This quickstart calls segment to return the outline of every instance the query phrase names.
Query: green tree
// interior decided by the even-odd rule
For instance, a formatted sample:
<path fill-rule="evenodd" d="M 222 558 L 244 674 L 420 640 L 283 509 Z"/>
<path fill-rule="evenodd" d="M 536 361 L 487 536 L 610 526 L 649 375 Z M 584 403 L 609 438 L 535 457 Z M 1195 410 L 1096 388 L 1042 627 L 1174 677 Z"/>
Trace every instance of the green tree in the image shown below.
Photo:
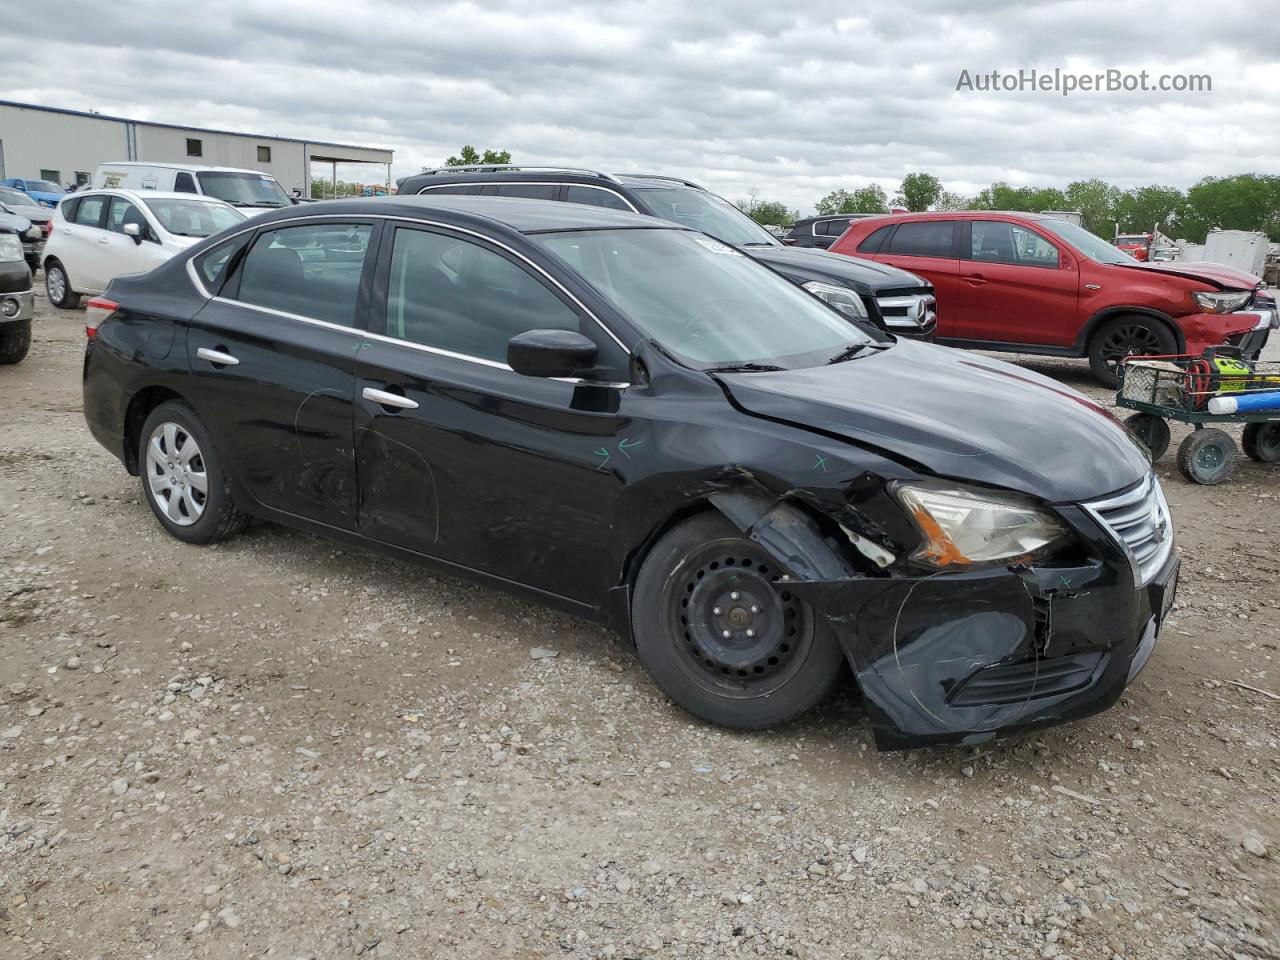
<path fill-rule="evenodd" d="M 926 173 L 909 173 L 903 178 L 898 195 L 894 196 L 893 205 L 903 207 L 913 212 L 925 211 L 935 204 L 942 192 L 942 183 L 936 176 Z"/>
<path fill-rule="evenodd" d="M 873 184 L 850 192 L 843 189 L 833 191 L 818 201 L 815 205 L 816 212 L 823 216 L 842 213 L 886 213 L 888 209 L 888 199 L 884 191 L 880 186 Z"/>
<path fill-rule="evenodd" d="M 1003 182 L 996 182 L 979 193 L 971 203 L 971 209 L 1021 211 L 1060 210 L 1069 205 L 1067 199 L 1062 191 L 1055 188 L 1029 187 L 1013 187 Z"/>
<path fill-rule="evenodd" d="M 935 210 L 946 212 L 972 209 L 973 200 L 958 193 L 946 191 L 941 191 L 933 205 Z"/>
<path fill-rule="evenodd" d="M 1122 232 L 1150 232 L 1154 226 L 1159 225 L 1162 233 L 1171 235 L 1177 229 L 1186 205 L 1186 195 L 1178 188 L 1155 185 L 1150 185 L 1132 189 L 1121 193 L 1116 206 L 1116 219 Z"/>
<path fill-rule="evenodd" d="M 789 210 L 785 204 L 780 201 L 761 200 L 758 191 L 753 188 L 747 198 L 738 201 L 734 204 L 741 210 L 757 222 L 763 225 L 774 225 L 783 226 L 793 224 L 799 217 L 798 211 Z"/>
<path fill-rule="evenodd" d="M 1113 237 L 1117 215 L 1117 208 L 1121 193 L 1119 189 L 1097 178 L 1086 180 L 1076 181 L 1068 185 L 1065 192 L 1066 208 L 1081 211 L 1083 228 L 1101 237 Z"/>
<path fill-rule="evenodd" d="M 481 155 L 472 145 L 463 145 L 459 155 L 450 157 L 445 160 L 445 166 L 484 165 L 498 165 L 511 163 L 511 155 L 509 151 L 498 151 L 487 149 Z"/>
<path fill-rule="evenodd" d="M 1272 241 L 1280 240 L 1280 177 L 1252 174 L 1240 174 L 1226 177 L 1205 177 L 1188 190 L 1183 215 L 1179 222 L 1179 233 L 1193 242 L 1202 242 L 1211 228 L 1266 231 Z"/>

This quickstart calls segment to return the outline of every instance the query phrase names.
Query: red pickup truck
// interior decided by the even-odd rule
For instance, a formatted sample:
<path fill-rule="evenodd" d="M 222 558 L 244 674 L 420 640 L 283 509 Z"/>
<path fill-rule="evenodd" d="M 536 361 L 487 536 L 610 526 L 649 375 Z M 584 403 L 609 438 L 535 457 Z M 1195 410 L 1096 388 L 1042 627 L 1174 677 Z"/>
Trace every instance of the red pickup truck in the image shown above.
<path fill-rule="evenodd" d="M 938 342 L 954 346 L 1065 357 L 1088 357 L 1094 375 L 1108 387 L 1117 384 L 1119 364 L 1125 356 L 1201 352 L 1205 347 L 1228 343 L 1239 346 L 1250 359 L 1260 353 L 1272 328 L 1280 325 L 1275 300 L 1257 277 L 1220 264 L 1139 261 L 1074 223 L 1033 214 L 970 211 L 884 216 L 855 220 L 829 250 L 836 253 L 881 261 L 922 276 L 932 283 L 937 296 Z"/>

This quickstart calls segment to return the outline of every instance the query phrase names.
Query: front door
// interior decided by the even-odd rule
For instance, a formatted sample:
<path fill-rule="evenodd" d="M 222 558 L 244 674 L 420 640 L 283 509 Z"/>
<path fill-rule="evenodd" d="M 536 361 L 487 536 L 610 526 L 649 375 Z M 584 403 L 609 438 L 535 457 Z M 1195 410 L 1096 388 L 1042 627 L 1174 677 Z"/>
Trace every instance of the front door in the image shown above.
<path fill-rule="evenodd" d="M 358 354 L 356 446 L 360 491 L 359 529 L 367 536 L 538 588 L 564 592 L 578 600 L 598 596 L 604 578 L 613 512 L 621 487 L 610 459 L 627 457 L 641 438 L 630 438 L 617 411 L 622 388 L 522 376 L 505 365 L 506 347 L 511 336 L 532 329 L 574 329 L 597 341 L 603 365 L 624 369 L 626 356 L 592 319 L 564 299 L 517 257 L 490 245 L 440 229 L 396 226 L 381 245 L 385 252 L 375 285 L 383 319 L 382 336 L 369 338 Z"/>
<path fill-rule="evenodd" d="M 1079 325 L 1077 318 L 1078 270 L 1070 253 L 1061 252 L 1048 239 L 1026 227 L 1006 221 L 976 220 L 964 224 L 966 236 L 962 236 L 958 294 L 955 322 L 946 336 L 981 341 L 1031 344 L 1067 347 L 1073 344 Z"/>
<path fill-rule="evenodd" d="M 339 528 L 354 529 L 356 522 L 356 484 L 352 439 L 354 368 L 365 315 L 376 226 L 372 221 L 336 220 L 259 231 L 217 298 L 209 302 L 190 323 L 186 346 L 197 408 L 210 427 L 235 476 L 249 495 L 267 507 Z"/>

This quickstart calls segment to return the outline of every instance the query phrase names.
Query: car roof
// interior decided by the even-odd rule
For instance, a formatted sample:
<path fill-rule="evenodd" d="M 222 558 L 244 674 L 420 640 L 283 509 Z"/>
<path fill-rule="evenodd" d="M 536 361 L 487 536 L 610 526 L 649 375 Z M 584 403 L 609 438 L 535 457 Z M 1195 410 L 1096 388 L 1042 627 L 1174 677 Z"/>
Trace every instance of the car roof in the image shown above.
<path fill-rule="evenodd" d="M 858 219 L 857 223 L 850 225 L 859 227 L 886 222 L 901 222 L 942 219 L 955 220 L 988 219 L 992 217 L 1008 217 L 1034 221 L 1057 220 L 1062 218 L 1048 217 L 1035 212 L 992 210 L 961 210 L 959 211 L 933 211 L 892 214 L 878 214 Z"/>
<path fill-rule="evenodd" d="M 186 200 L 224 205 L 231 205 L 215 197 L 187 192 L 143 190 L 134 190 L 119 188 L 92 188 L 79 190 L 67 197 L 80 197 L 90 195 L 108 195 L 119 196 L 140 202 L 156 199 L 167 199 Z"/>
<path fill-rule="evenodd" d="M 412 180 L 418 189 L 438 185 L 465 183 L 484 185 L 497 183 L 530 182 L 603 185 L 613 189 L 620 187 L 646 187 L 685 188 L 708 192 L 706 188 L 686 178 L 658 173 L 634 172 L 615 174 L 570 167 L 511 167 L 497 166 L 486 170 L 460 170 L 455 173 L 443 168 L 409 176 L 399 180 L 401 184 Z"/>
<path fill-rule="evenodd" d="M 175 162 L 117 161 L 99 163 L 98 168 L 129 167 L 167 169 L 195 172 L 218 172 L 243 173 L 267 176 L 272 176 L 269 172 L 246 168 L 239 168 L 201 164 L 192 164 Z"/>
<path fill-rule="evenodd" d="M 450 224 L 479 226 L 498 224 L 520 233 L 531 233 L 578 230 L 632 228 L 663 228 L 686 230 L 681 225 L 659 220 L 649 216 L 590 205 L 536 199 L 455 195 L 434 196 L 430 193 L 333 200 L 286 208 L 253 218 L 256 224 L 302 217 L 341 216 L 386 216 L 419 219 L 435 217 Z"/>

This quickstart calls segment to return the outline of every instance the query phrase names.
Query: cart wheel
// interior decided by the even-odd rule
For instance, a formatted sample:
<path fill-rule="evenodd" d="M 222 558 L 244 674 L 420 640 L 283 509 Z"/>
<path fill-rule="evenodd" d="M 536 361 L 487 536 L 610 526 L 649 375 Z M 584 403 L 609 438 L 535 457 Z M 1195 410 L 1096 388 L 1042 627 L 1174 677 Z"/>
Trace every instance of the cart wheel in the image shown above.
<path fill-rule="evenodd" d="M 1158 460 L 1167 450 L 1170 442 L 1170 428 L 1165 420 L 1152 414 L 1136 413 L 1125 419 L 1125 425 L 1136 438 L 1141 441 L 1148 450 L 1152 461 Z"/>
<path fill-rule="evenodd" d="M 1178 467 L 1183 476 L 1195 483 L 1213 485 L 1226 481 L 1234 472 L 1237 460 L 1235 444 L 1228 434 L 1218 428 L 1204 428 L 1193 432 L 1180 444 L 1177 457 Z"/>
<path fill-rule="evenodd" d="M 1250 423 L 1246 425 L 1242 439 L 1242 445 L 1245 452 L 1253 460 L 1264 463 L 1280 463 L 1280 421 Z"/>

